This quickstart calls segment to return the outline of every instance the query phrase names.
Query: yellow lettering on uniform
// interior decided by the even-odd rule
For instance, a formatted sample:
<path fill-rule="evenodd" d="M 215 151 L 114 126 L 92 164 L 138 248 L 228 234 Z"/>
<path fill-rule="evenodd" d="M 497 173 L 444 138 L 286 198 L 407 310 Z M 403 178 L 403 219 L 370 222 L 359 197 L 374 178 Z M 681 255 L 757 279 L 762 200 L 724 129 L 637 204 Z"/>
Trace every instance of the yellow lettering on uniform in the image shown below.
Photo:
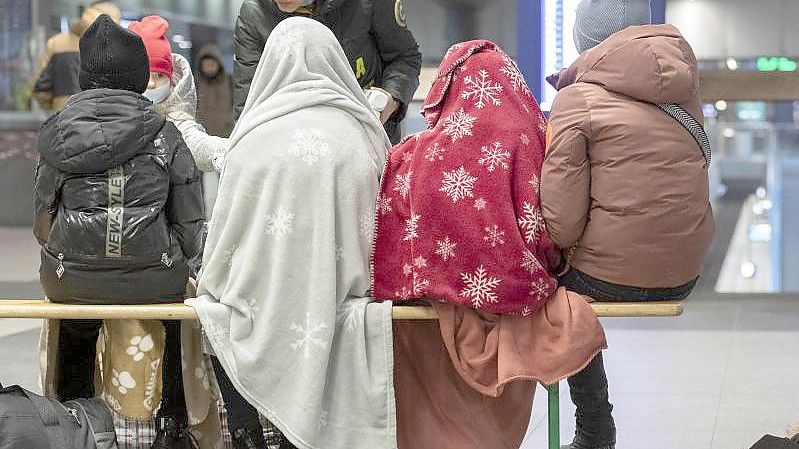
<path fill-rule="evenodd" d="M 359 57 L 356 61 L 355 75 L 357 79 L 359 79 L 366 75 L 366 70 L 365 63 L 363 57 Z"/>

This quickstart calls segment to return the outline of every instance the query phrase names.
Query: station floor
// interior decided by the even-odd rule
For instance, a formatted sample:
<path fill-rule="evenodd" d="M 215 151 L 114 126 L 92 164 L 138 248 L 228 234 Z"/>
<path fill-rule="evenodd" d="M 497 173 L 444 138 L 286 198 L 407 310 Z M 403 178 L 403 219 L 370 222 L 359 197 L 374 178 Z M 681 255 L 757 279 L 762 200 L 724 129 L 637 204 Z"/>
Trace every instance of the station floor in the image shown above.
<path fill-rule="evenodd" d="M 609 346 L 605 358 L 618 433 L 618 449 L 748 449 L 765 433 L 783 436 L 799 431 L 799 296 L 716 295 L 712 289 L 723 259 L 723 248 L 728 242 L 739 208 L 722 205 L 716 213 L 720 227 L 717 241 L 706 270 L 706 279 L 700 283 L 694 295 L 685 302 L 685 315 L 675 318 L 604 319 Z M 0 298 L 37 297 L 41 294 L 37 280 L 38 248 L 28 229 L 0 229 Z M 0 382 L 8 385 L 17 383 L 37 391 L 37 357 L 38 321 L 0 320 Z M 546 392 L 539 388 L 524 449 L 543 449 L 547 447 Z M 567 386 L 562 383 L 561 415 L 563 442 L 567 443 L 574 429 L 573 412 Z"/>

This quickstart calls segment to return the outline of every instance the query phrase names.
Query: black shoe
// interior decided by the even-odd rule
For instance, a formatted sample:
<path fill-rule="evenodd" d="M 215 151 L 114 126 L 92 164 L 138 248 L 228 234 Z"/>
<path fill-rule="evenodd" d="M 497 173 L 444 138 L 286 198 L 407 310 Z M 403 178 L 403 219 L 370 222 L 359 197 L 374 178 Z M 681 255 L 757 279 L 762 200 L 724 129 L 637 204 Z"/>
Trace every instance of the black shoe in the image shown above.
<path fill-rule="evenodd" d="M 232 432 L 233 445 L 234 449 L 268 449 L 264 436 L 262 431 L 257 431 L 253 429 L 239 428 Z"/>
<path fill-rule="evenodd" d="M 194 439 L 190 434 L 185 423 L 181 423 L 173 417 L 156 418 L 157 433 L 151 449 L 199 449 L 199 447 Z"/>

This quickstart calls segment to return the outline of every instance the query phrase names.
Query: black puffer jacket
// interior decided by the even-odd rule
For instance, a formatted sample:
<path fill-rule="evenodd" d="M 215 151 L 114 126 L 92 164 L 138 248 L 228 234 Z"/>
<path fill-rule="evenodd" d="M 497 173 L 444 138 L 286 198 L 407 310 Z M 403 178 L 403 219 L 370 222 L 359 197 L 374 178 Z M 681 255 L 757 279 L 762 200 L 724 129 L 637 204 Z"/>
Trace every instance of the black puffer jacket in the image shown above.
<path fill-rule="evenodd" d="M 152 103 L 141 95 L 121 90 L 95 89 L 74 95 L 63 110 L 49 119 L 42 127 L 39 138 L 40 163 L 37 168 L 35 191 L 35 235 L 43 246 L 40 276 L 45 293 L 52 301 L 65 302 L 97 303 L 105 301 L 133 303 L 174 302 L 184 297 L 187 278 L 197 272 L 201 263 L 204 240 L 204 208 L 199 173 L 192 156 L 175 127 L 154 110 Z"/>
<path fill-rule="evenodd" d="M 394 125 L 402 120 L 418 86 L 422 60 L 416 40 L 407 27 L 402 0 L 316 0 L 313 14 L 290 14 L 281 12 L 272 0 L 244 0 L 234 31 L 234 112 L 236 120 L 242 112 L 254 74 L 263 52 L 267 38 L 280 21 L 294 15 L 305 15 L 321 22 L 333 31 L 343 48 L 361 87 L 380 87 L 389 93 L 402 104 L 401 108 L 391 119 L 386 127 L 390 134 Z"/>

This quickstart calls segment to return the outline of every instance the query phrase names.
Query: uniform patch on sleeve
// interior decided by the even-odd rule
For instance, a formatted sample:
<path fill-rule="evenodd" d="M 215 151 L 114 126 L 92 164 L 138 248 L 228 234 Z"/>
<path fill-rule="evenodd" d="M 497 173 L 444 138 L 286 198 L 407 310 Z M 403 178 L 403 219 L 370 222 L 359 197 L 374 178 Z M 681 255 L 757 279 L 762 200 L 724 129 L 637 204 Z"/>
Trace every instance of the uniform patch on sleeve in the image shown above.
<path fill-rule="evenodd" d="M 396 23 L 401 27 L 405 28 L 407 25 L 407 18 L 402 0 L 395 0 L 394 9 L 394 14 Z"/>

